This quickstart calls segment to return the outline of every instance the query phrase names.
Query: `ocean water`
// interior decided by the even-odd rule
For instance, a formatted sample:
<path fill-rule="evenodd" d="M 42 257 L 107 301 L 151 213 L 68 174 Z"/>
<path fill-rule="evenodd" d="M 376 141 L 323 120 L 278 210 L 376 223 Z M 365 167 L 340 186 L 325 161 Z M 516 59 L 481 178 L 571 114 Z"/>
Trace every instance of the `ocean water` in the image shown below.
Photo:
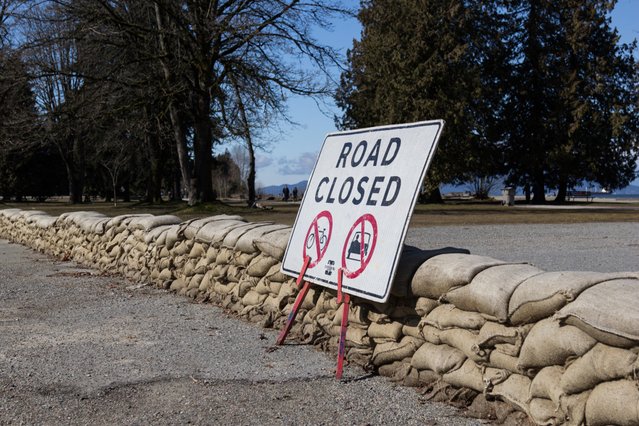
<path fill-rule="evenodd" d="M 611 199 L 622 199 L 626 200 L 633 199 L 637 199 L 639 202 L 639 194 L 618 194 L 613 193 L 609 194 L 594 194 L 593 196 L 594 198 Z"/>

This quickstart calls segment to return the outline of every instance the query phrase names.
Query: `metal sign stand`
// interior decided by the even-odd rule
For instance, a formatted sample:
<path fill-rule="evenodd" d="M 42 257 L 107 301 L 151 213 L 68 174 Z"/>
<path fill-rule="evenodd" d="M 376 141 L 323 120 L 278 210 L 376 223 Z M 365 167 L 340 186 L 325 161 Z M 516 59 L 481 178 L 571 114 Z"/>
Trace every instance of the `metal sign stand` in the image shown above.
<path fill-rule="evenodd" d="M 347 329 L 350 299 L 350 295 L 346 293 L 342 292 L 343 270 L 341 267 L 338 271 L 338 276 L 337 299 L 338 303 L 343 303 L 343 308 L 338 349 L 336 376 L 338 380 L 342 378 L 345 353 L 345 349 L 346 333 Z M 277 338 L 276 345 L 282 345 L 286 338 L 298 313 L 300 307 L 310 288 L 311 283 L 303 279 L 305 273 L 312 259 L 308 255 L 305 260 L 296 282 L 299 288 L 303 281 L 303 285 L 297 296 L 291 311 L 288 316 L 287 321 Z"/>
<path fill-rule="evenodd" d="M 292 309 L 287 319 L 285 326 L 281 331 L 276 341 L 276 345 L 282 345 L 288 334 L 297 315 L 299 309 L 311 286 L 310 282 L 304 281 L 303 278 L 306 271 L 311 260 L 310 256 L 306 256 L 301 270 L 296 282 L 296 283 L 299 288 L 303 280 L 304 284 L 298 295 Z"/>
<path fill-rule="evenodd" d="M 338 347 L 338 351 L 336 375 L 336 379 L 342 379 L 343 366 L 345 355 L 345 348 L 346 336 L 348 321 L 350 299 L 350 295 L 342 292 L 342 286 L 344 270 L 339 267 L 338 273 L 337 302 L 340 303 L 343 301 L 343 308 Z"/>

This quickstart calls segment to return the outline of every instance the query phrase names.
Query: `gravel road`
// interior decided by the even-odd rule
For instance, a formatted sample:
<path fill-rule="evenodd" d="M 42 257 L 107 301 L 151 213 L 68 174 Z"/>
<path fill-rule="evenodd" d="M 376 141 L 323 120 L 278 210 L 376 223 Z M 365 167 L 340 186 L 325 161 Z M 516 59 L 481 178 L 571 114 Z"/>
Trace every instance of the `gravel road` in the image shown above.
<path fill-rule="evenodd" d="M 415 390 L 393 386 L 383 378 L 368 376 L 358 368 L 346 368 L 346 382 L 340 383 L 333 379 L 335 359 L 308 346 L 289 344 L 271 352 L 276 333 L 228 316 L 222 310 L 151 288 L 134 289 L 123 278 L 101 275 L 72 263 L 56 261 L 0 239 L 0 424 L 433 424 L 481 424 L 449 406 L 421 402 Z M 618 271 L 639 269 L 639 223 L 607 223 L 564 225 L 513 225 L 410 229 L 406 243 L 425 248 L 455 246 L 504 260 L 529 261 L 546 270 L 581 270 Z"/>
<path fill-rule="evenodd" d="M 335 359 L 308 346 L 289 344 L 271 352 L 277 333 L 230 317 L 213 306 L 193 303 L 188 299 L 150 288 L 133 289 L 129 283 L 118 277 L 103 276 L 69 262 L 57 262 L 20 246 L 0 240 L 0 424 L 270 424 L 439 424 L 472 425 L 480 422 L 462 416 L 456 409 L 440 404 L 420 402 L 418 393 L 412 389 L 393 386 L 382 377 L 370 377 L 359 368 L 346 368 L 344 384 L 334 380 Z"/>
<path fill-rule="evenodd" d="M 489 225 L 467 226 L 447 226 L 409 229 L 405 243 L 426 249 L 431 249 L 449 246 L 469 249 L 473 254 L 484 255 L 507 261 L 524 261 L 529 262 L 547 271 L 580 270 L 607 272 L 639 270 L 639 211 L 636 223 L 591 223 L 555 225 L 536 224 L 532 225 Z"/>

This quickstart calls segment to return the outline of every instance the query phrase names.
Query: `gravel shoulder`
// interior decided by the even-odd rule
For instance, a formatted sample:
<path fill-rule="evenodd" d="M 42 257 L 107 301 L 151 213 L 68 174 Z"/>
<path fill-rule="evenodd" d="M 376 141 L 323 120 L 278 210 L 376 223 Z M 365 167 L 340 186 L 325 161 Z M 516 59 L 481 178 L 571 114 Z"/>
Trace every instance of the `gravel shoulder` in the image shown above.
<path fill-rule="evenodd" d="M 215 306 L 196 304 L 189 299 L 147 287 L 136 288 L 120 277 L 103 275 L 69 262 L 60 262 L 0 239 L 0 424 L 391 424 L 444 424 L 469 425 L 480 423 L 447 405 L 421 402 L 416 390 L 394 386 L 383 378 L 369 376 L 358 367 L 346 368 L 344 383 L 334 380 L 335 359 L 305 345 L 289 344 L 272 351 L 277 331 L 264 329 L 229 316 Z"/>

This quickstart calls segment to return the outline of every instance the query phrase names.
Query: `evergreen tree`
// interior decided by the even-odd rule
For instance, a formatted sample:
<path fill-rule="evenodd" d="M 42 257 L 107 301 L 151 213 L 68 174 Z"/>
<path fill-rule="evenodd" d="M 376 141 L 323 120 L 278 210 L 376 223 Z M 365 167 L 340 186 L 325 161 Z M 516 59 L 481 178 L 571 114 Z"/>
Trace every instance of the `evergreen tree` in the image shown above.
<path fill-rule="evenodd" d="M 633 179 L 636 162 L 637 126 L 637 71 L 632 53 L 634 46 L 620 45 L 618 35 L 611 27 L 609 13 L 616 1 L 610 0 L 551 0 L 522 0 L 509 3 L 509 12 L 519 31 L 514 34 L 516 48 L 510 61 L 512 94 L 508 99 L 504 120 L 510 126 L 504 137 L 509 169 L 508 181 L 531 189 L 534 195 L 531 201 L 538 203 L 544 202 L 546 188 L 557 189 L 557 201 L 564 201 L 568 188 L 587 180 L 611 189 L 625 186 Z"/>
<path fill-rule="evenodd" d="M 479 116 L 485 113 L 493 114 L 494 101 L 501 102 L 500 97 L 482 95 L 494 88 L 494 80 L 483 79 L 482 67 L 492 67 L 503 55 L 486 56 L 486 52 L 500 46 L 500 32 L 505 29 L 497 8 L 460 0 L 371 0 L 363 2 L 359 16 L 363 29 L 360 41 L 355 41 L 348 55 L 348 68 L 342 77 L 336 100 L 344 115 L 336 121 L 342 129 L 443 118 L 447 123 L 428 177 L 429 188 L 434 189 L 442 182 L 471 180 L 476 175 L 494 174 L 494 170 L 485 171 L 487 163 L 501 165 L 496 147 L 496 131 L 491 121 Z M 492 33 L 481 33 L 481 25 L 491 25 Z"/>

